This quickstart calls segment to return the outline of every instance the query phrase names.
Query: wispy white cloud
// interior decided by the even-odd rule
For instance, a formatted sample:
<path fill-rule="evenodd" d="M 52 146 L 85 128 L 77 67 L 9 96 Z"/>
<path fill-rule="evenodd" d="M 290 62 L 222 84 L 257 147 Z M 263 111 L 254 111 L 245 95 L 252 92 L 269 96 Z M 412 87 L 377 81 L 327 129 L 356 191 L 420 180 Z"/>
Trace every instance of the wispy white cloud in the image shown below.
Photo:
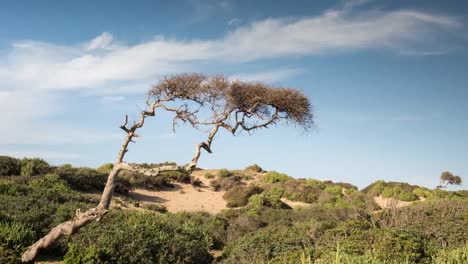
<path fill-rule="evenodd" d="M 143 93 L 159 76 L 184 71 L 204 70 L 198 65 L 208 65 L 221 69 L 225 66 L 240 65 L 267 59 L 277 59 L 370 49 L 390 50 L 400 55 L 429 55 L 450 49 L 439 40 L 462 28 L 461 22 L 454 17 L 412 10 L 384 11 L 379 10 L 357 11 L 356 5 L 362 5 L 362 0 L 339 9 L 328 10 L 319 16 L 295 18 L 272 18 L 241 25 L 232 21 L 232 26 L 222 37 L 211 39 L 174 39 L 158 36 L 150 40 L 131 45 L 117 39 L 111 33 L 105 32 L 93 39 L 73 45 L 64 45 L 35 41 L 18 41 L 0 55 L 0 112 L 4 113 L 0 127 L 3 132 L 0 145 L 37 143 L 50 144 L 66 144 L 78 142 L 85 144 L 121 137 L 86 129 L 64 127 L 57 123 L 49 124 L 40 121 L 66 107 L 54 94 L 59 91 L 79 90 L 83 93 L 102 96 L 102 102 L 114 102 L 124 100 L 123 94 Z M 280 67 L 253 72 L 240 72 L 229 77 L 238 79 L 277 82 L 302 73 L 301 69 Z M 215 8 L 230 9 L 229 2 L 223 2 Z"/>
<path fill-rule="evenodd" d="M 280 58 L 367 49 L 383 49 L 392 50 L 399 54 L 431 54 L 446 50 L 445 43 L 440 42 L 439 37 L 459 29 L 462 25 L 457 19 L 449 16 L 409 10 L 389 11 L 351 11 L 347 8 L 339 10 L 329 10 L 318 16 L 298 18 L 271 18 L 235 28 L 225 34 L 223 38 L 199 40 L 184 40 L 170 39 L 160 36 L 148 41 L 133 45 L 120 44 L 111 34 L 106 32 L 85 43 L 68 46 L 32 41 L 22 41 L 13 44 L 6 57 L 0 58 L 0 90 L 11 89 L 36 89 L 55 90 L 80 89 L 109 89 L 110 84 L 125 82 L 128 87 L 134 82 L 150 79 L 154 80 L 157 76 L 187 69 L 201 61 L 223 64 L 242 63 L 265 59 Z"/>
<path fill-rule="evenodd" d="M 124 96 L 118 95 L 116 96 L 103 96 L 102 98 L 102 102 L 105 103 L 113 103 L 122 101 L 126 98 Z"/>
<path fill-rule="evenodd" d="M 239 73 L 229 76 L 229 78 L 234 80 L 251 81 L 272 82 L 278 82 L 289 78 L 297 75 L 305 71 L 303 69 L 295 68 L 285 68 L 283 69 L 277 69 L 265 71 L 252 72 L 248 73 Z"/>
<path fill-rule="evenodd" d="M 238 25 L 243 21 L 239 18 L 233 18 L 229 20 L 227 24 L 229 25 L 227 26 L 231 26 L 233 27 Z"/>
<path fill-rule="evenodd" d="M 111 45 L 113 41 L 113 36 L 112 34 L 108 32 L 104 32 L 99 36 L 95 38 L 89 42 L 86 48 L 87 51 L 90 51 L 98 49 L 107 49 L 112 46 Z"/>

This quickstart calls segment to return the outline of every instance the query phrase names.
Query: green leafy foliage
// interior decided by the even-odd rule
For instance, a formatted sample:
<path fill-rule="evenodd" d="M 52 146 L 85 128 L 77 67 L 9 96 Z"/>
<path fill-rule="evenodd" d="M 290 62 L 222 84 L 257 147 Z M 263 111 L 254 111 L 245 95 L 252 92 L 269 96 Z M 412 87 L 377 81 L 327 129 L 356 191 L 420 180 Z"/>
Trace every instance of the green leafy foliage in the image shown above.
<path fill-rule="evenodd" d="M 20 161 L 21 167 L 21 175 L 28 176 L 39 175 L 43 175 L 52 172 L 52 168 L 51 167 L 47 162 L 42 159 L 38 158 L 25 158 Z"/>
<path fill-rule="evenodd" d="M 207 172 L 207 173 L 204 174 L 204 177 L 207 179 L 214 179 L 215 177 L 216 176 L 212 174 Z"/>
<path fill-rule="evenodd" d="M 326 185 L 321 181 L 314 179 L 307 179 L 302 185 L 305 187 L 315 187 L 321 189 L 325 189 Z"/>
<path fill-rule="evenodd" d="M 245 168 L 244 170 L 246 171 L 258 173 L 264 172 L 264 171 L 259 165 L 255 164 L 251 165 Z"/>
<path fill-rule="evenodd" d="M 265 191 L 259 194 L 252 195 L 248 200 L 248 205 L 255 208 L 261 207 L 266 206 L 264 207 L 269 207 L 278 209 L 282 208 L 285 209 L 291 208 L 283 202 L 281 201 L 284 191 L 283 189 L 276 187 L 275 187 L 270 190 L 266 191 Z"/>
<path fill-rule="evenodd" d="M 89 208 L 96 202 L 71 189 L 67 183 L 54 174 L 42 176 L 17 176 L 0 179 L 0 245 L 0 263 L 18 263 L 19 259 L 19 254 L 34 241 L 43 235 L 51 228 L 56 225 L 72 218 L 78 209 L 85 210 Z M 54 252 L 62 252 L 66 250 L 66 244 L 61 243 L 55 247 Z"/>
<path fill-rule="evenodd" d="M 291 179 L 291 177 L 285 174 L 274 171 L 271 171 L 262 177 L 263 182 L 268 183 L 278 183 L 285 182 Z"/>
<path fill-rule="evenodd" d="M 382 196 L 385 198 L 395 198 L 399 200 L 406 201 L 414 201 L 419 199 L 418 195 L 415 193 L 411 191 L 407 191 L 399 187 L 385 187 L 382 192 Z"/>
<path fill-rule="evenodd" d="M 296 229 L 276 226 L 263 229 L 256 232 L 250 233 L 244 236 L 235 243 L 226 248 L 223 253 L 224 263 L 265 263 L 274 258 L 284 253 L 303 249 L 308 243 L 307 235 Z"/>
<path fill-rule="evenodd" d="M 64 259 L 64 263 L 211 263 L 212 257 L 208 251 L 213 246 L 213 239 L 196 221 L 192 221 L 187 217 L 183 217 L 186 221 L 182 224 L 176 220 L 180 216 L 174 215 L 145 214 L 134 212 L 118 212 L 114 211 L 100 223 L 93 223 L 79 231 L 77 235 L 73 236 L 70 248 Z"/>
<path fill-rule="evenodd" d="M 227 203 L 227 207 L 239 207 L 247 205 L 249 198 L 253 195 L 261 193 L 263 189 L 255 185 L 252 185 L 248 186 L 235 186 L 227 191 L 226 192 L 223 196 Z"/>
<path fill-rule="evenodd" d="M 0 156 L 0 176 L 7 176 L 20 175 L 21 171 L 21 166 L 20 162 L 16 159 L 11 157 L 5 156 Z"/>
<path fill-rule="evenodd" d="M 256 182 L 257 186 L 244 182 L 248 172 L 231 170 L 212 177 L 212 181 L 226 191 L 224 198 L 232 209 L 225 210 L 216 216 L 203 213 L 168 213 L 165 208 L 158 205 L 141 203 L 140 207 L 147 210 L 129 211 L 112 210 L 99 222 L 94 222 L 80 230 L 69 239 L 61 240 L 45 254 L 55 254 L 66 263 L 214 263 L 362 263 L 385 264 L 408 263 L 466 263 L 468 255 L 467 245 L 468 229 L 468 190 L 453 192 L 437 189 L 433 190 L 408 184 L 379 181 L 360 191 L 352 184 L 308 179 L 295 179 L 273 172 L 269 178 Z M 18 263 L 20 252 L 56 225 L 73 217 L 78 210 L 85 210 L 97 204 L 88 192 L 101 192 L 111 166 L 104 166 L 96 170 L 88 168 L 73 168 L 70 164 L 52 169 L 52 174 L 38 175 L 30 170 L 32 176 L 4 176 L 0 178 L 0 263 Z M 121 170 L 118 176 L 120 185 L 126 188 L 157 188 L 170 187 L 173 182 L 190 180 L 190 176 L 170 172 L 156 177 L 150 177 Z M 373 199 L 375 194 L 410 201 L 422 197 L 427 199 L 403 208 L 378 208 Z M 282 198 L 310 203 L 309 206 L 292 210 L 282 202 Z M 222 256 L 216 259 L 210 254 L 210 250 L 222 250 Z M 144 166 L 161 166 L 166 164 L 147 164 Z M 129 199 L 124 192 L 120 199 Z"/>
<path fill-rule="evenodd" d="M 227 177 L 233 176 L 234 173 L 226 169 L 222 169 L 218 172 L 217 176 L 222 179 L 225 178 L 229 178 Z"/>
<path fill-rule="evenodd" d="M 468 244 L 465 244 L 465 246 L 458 248 L 448 250 L 444 249 L 440 250 L 437 254 L 437 255 L 433 257 L 433 259 L 432 263 L 437 264 L 461 264 L 468 263 Z"/>
<path fill-rule="evenodd" d="M 161 213 L 165 213 L 167 212 L 167 208 L 163 205 L 151 203 L 152 204 L 144 204 L 140 207 L 147 210 L 158 212 Z"/>
<path fill-rule="evenodd" d="M 17 263 L 19 256 L 26 247 L 33 243 L 35 236 L 34 231 L 22 224 L 17 222 L 0 222 L 0 263 Z"/>
<path fill-rule="evenodd" d="M 112 164 L 114 163 L 106 163 L 102 165 L 96 169 L 99 172 L 105 174 L 109 174 L 112 170 L 114 165 Z"/>

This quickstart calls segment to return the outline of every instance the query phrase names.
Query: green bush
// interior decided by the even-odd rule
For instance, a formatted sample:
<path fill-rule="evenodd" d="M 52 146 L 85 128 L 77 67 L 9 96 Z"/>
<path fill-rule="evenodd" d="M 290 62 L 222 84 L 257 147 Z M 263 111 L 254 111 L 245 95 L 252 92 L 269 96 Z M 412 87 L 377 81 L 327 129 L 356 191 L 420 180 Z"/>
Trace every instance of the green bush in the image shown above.
<path fill-rule="evenodd" d="M 214 191 L 218 191 L 221 190 L 221 181 L 219 179 L 215 179 L 210 181 L 210 186 Z"/>
<path fill-rule="evenodd" d="M 280 173 L 275 171 L 270 171 L 272 172 L 268 172 L 265 176 L 264 174 L 263 179 L 262 177 L 263 182 L 268 183 L 278 183 L 285 182 L 293 178 L 285 174 Z"/>
<path fill-rule="evenodd" d="M 29 176 L 38 175 L 43 175 L 51 172 L 53 170 L 52 169 L 49 164 L 45 161 L 39 158 L 25 158 L 20 161 L 21 167 L 21 175 Z"/>
<path fill-rule="evenodd" d="M 0 244 L 9 240 L 7 247 L 4 243 L 0 247 L 0 263 L 18 263 L 19 254 L 24 250 L 24 247 L 29 245 L 34 241 L 38 239 L 56 225 L 72 218 L 75 214 L 77 209 L 86 210 L 97 203 L 93 201 L 68 187 L 67 184 L 56 175 L 48 175 L 44 176 L 27 176 L 4 178 L 0 180 L 0 223 L 3 227 L 1 232 L 3 237 L 0 237 Z M 58 243 L 53 249 L 54 254 L 58 254 L 66 249 L 66 243 Z M 5 239 L 5 230 L 15 230 L 11 232 L 22 238 L 12 239 L 13 235 Z M 10 228 L 5 229 L 5 225 Z"/>
<path fill-rule="evenodd" d="M 172 224 L 173 215 L 146 214 L 134 212 L 119 212 L 113 211 L 98 223 L 94 222 L 79 231 L 72 239 L 69 250 L 64 259 L 64 263 L 211 263 L 212 257 L 208 251 L 213 243 L 211 236 L 201 229 L 196 222 L 188 221 L 179 225 Z"/>
<path fill-rule="evenodd" d="M 281 201 L 284 191 L 283 189 L 275 187 L 268 191 L 265 191 L 259 194 L 256 194 L 251 196 L 248 201 L 248 205 L 254 208 L 263 207 L 267 207 L 279 209 L 281 208 L 286 209 L 290 209 L 290 207 L 283 202 Z"/>
<path fill-rule="evenodd" d="M 146 203 L 141 206 L 144 209 L 161 213 L 165 213 L 167 212 L 167 208 L 163 205 L 151 203 Z"/>
<path fill-rule="evenodd" d="M 108 175 L 99 172 L 91 168 L 84 168 L 86 167 L 79 168 L 75 168 L 71 167 L 61 166 L 56 169 L 56 172 L 59 177 L 67 182 L 70 186 L 72 188 L 79 191 L 103 191 Z"/>
<path fill-rule="evenodd" d="M 102 165 L 96 169 L 99 172 L 103 174 L 109 174 L 112 170 L 114 165 L 112 164 L 114 163 L 106 163 Z"/>
<path fill-rule="evenodd" d="M 273 185 L 277 185 L 281 186 L 284 190 L 284 197 L 294 201 L 299 201 L 307 203 L 311 203 L 316 202 L 319 196 L 322 191 L 320 188 L 306 184 L 307 181 L 303 179 L 292 179 L 285 182 L 278 184 L 271 184 Z"/>
<path fill-rule="evenodd" d="M 398 199 L 404 201 L 413 201 L 418 200 L 418 196 L 414 192 L 405 190 L 399 187 L 385 187 L 382 192 L 382 196 L 385 198 L 393 198 Z"/>
<path fill-rule="evenodd" d="M 167 187 L 175 187 L 171 182 L 173 180 L 172 177 L 178 177 L 174 175 L 170 175 L 162 174 L 155 176 L 148 176 L 129 171 L 124 170 L 119 172 L 118 176 L 117 183 L 121 183 L 123 186 L 128 185 L 129 189 L 133 188 L 156 189 L 161 189 Z"/>
<path fill-rule="evenodd" d="M 79 193 L 70 189 L 64 181 L 60 179 L 55 175 L 48 175 L 43 177 L 35 176 L 30 180 L 25 183 L 17 183 L 12 180 L 4 180 L 0 181 L 0 211 L 8 219 L 12 219 L 32 229 L 38 235 L 48 231 L 55 223 L 70 219 L 74 214 L 76 209 L 80 208 L 84 210 L 97 202 L 85 197 Z"/>
<path fill-rule="evenodd" d="M 382 235 L 377 237 L 374 246 L 373 252 L 376 257 L 382 260 L 386 260 L 390 259 L 395 260 L 414 262 L 420 262 L 425 256 L 424 241 L 422 237 L 413 233 L 402 231 L 387 231 Z"/>
<path fill-rule="evenodd" d="M 223 197 L 227 202 L 227 207 L 241 207 L 247 205 L 249 198 L 253 195 L 261 193 L 263 189 L 259 187 L 254 185 L 243 187 L 245 186 L 235 186 L 227 191 L 226 192 L 223 196 Z"/>
<path fill-rule="evenodd" d="M 220 249 L 224 246 L 227 241 L 227 232 L 228 224 L 227 220 L 220 217 L 201 212 L 195 213 L 179 212 L 181 213 L 170 214 L 166 215 L 166 220 L 174 227 L 179 228 L 180 226 L 184 226 L 191 229 L 201 231 L 206 238 L 211 241 L 211 249 Z"/>
<path fill-rule="evenodd" d="M 208 172 L 204 174 L 204 177 L 207 179 L 213 179 L 216 177 L 214 175 Z"/>
<path fill-rule="evenodd" d="M 157 176 L 161 177 L 165 177 L 168 183 L 169 182 L 174 181 L 183 183 L 187 183 L 187 184 L 191 183 L 191 176 L 184 172 L 176 171 L 165 171 L 163 172 L 162 172 Z"/>
<path fill-rule="evenodd" d="M 468 222 L 464 217 L 464 213 L 468 211 L 468 201 L 442 200 L 429 202 L 419 203 L 414 205 L 398 209 L 398 211 L 386 210 L 381 213 L 376 220 L 378 225 L 385 229 L 396 229 L 416 233 L 423 233 L 427 249 L 431 255 L 436 253 L 441 247 L 450 248 L 456 248 L 464 246 L 467 240 L 468 234 Z"/>
<path fill-rule="evenodd" d="M 314 179 L 307 179 L 303 184 L 304 187 L 315 187 L 321 189 L 325 189 L 326 185 L 321 181 Z"/>
<path fill-rule="evenodd" d="M 414 201 L 419 200 L 418 194 L 417 196 L 414 192 L 403 191 L 403 192 L 398 195 L 397 198 L 402 201 Z"/>
<path fill-rule="evenodd" d="M 225 248 L 223 252 L 223 263 L 234 263 L 238 264 L 245 263 L 268 263 L 273 259 L 285 253 L 300 250 L 309 243 L 309 239 L 306 234 L 294 228 L 276 226 L 274 227 L 269 227 L 247 234 L 234 243 Z"/>
<path fill-rule="evenodd" d="M 9 222 L 0 222 L 0 263 L 18 263 L 19 257 L 23 250 L 34 242 L 35 236 L 34 232 L 30 229 L 22 224 L 15 222 L 7 223 Z"/>
<path fill-rule="evenodd" d="M 222 178 L 227 178 L 231 176 L 233 176 L 234 173 L 226 169 L 223 169 L 219 170 L 218 174 L 217 174 L 219 178 L 224 179 Z"/>
<path fill-rule="evenodd" d="M 256 164 L 252 164 L 254 165 L 251 165 L 245 168 L 244 170 L 247 171 L 258 173 L 264 172 L 262 168 L 258 165 Z"/>
<path fill-rule="evenodd" d="M 212 189 L 216 191 L 223 190 L 228 190 L 234 187 L 242 185 L 242 179 L 241 177 L 236 175 L 233 175 L 225 178 L 221 178 L 215 179 L 210 181 L 210 187 L 212 187 Z"/>
<path fill-rule="evenodd" d="M 20 175 L 21 171 L 21 166 L 20 162 L 16 159 L 11 157 L 5 156 L 0 156 L 0 176 L 9 176 Z"/>
<path fill-rule="evenodd" d="M 342 187 L 338 186 L 328 186 L 323 190 L 326 192 L 335 196 L 336 197 L 341 197 L 343 195 L 342 192 Z"/>
<path fill-rule="evenodd" d="M 433 257 L 432 262 L 432 263 L 437 264 L 463 264 L 468 263 L 468 243 L 463 247 L 457 248 L 449 250 L 444 249 L 439 251 L 436 256 Z"/>
<path fill-rule="evenodd" d="M 427 198 L 431 196 L 431 191 L 427 189 L 423 188 L 415 188 L 413 191 L 413 193 L 419 197 L 422 197 Z"/>

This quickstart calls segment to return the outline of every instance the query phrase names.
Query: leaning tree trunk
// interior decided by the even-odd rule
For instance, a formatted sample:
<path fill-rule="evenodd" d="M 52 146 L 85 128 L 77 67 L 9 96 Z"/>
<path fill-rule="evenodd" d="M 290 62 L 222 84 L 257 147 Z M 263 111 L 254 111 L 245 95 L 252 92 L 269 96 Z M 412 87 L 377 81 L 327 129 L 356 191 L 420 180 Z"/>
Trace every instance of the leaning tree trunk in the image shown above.
<path fill-rule="evenodd" d="M 72 234 L 82 227 L 94 220 L 98 221 L 106 214 L 111 202 L 115 186 L 115 181 L 120 170 L 125 169 L 132 169 L 133 167 L 123 162 L 124 157 L 128 149 L 129 142 L 133 142 L 133 138 L 139 136 L 135 132 L 144 125 L 144 119 L 148 116 L 154 116 L 157 104 L 156 102 L 150 105 L 150 111 L 141 111 L 140 120 L 131 127 L 127 129 L 128 117 L 125 118 L 125 123 L 121 127 L 127 134 L 121 147 L 120 151 L 112 169 L 108 176 L 107 181 L 98 206 L 87 211 L 86 212 L 77 214 L 72 220 L 62 223 L 50 230 L 50 232 L 32 245 L 22 254 L 21 261 L 25 263 L 34 261 L 40 250 L 50 247 L 56 240 L 63 236 Z"/>
<path fill-rule="evenodd" d="M 156 176 L 163 171 L 184 171 L 190 175 L 196 167 L 202 148 L 211 153 L 211 144 L 214 137 L 218 131 L 219 124 L 215 125 L 208 137 L 207 142 L 203 142 L 197 145 L 196 152 L 194 157 L 189 165 L 185 168 L 177 166 L 164 166 L 157 168 L 144 168 L 136 164 L 130 164 L 123 161 L 125 155 L 128 151 L 128 147 L 135 137 L 139 137 L 136 131 L 143 126 L 146 117 L 155 115 L 155 109 L 158 105 L 158 101 L 150 105 L 150 110 L 141 112 L 140 118 L 139 122 L 127 129 L 128 117 L 126 116 L 124 124 L 119 127 L 127 133 L 117 158 L 111 171 L 108 176 L 106 184 L 101 196 L 98 206 L 87 211 L 76 215 L 72 220 L 62 223 L 50 230 L 50 232 L 32 245 L 22 254 L 21 261 L 24 263 L 32 262 L 37 256 L 40 250 L 50 247 L 53 243 L 61 237 L 72 234 L 82 227 L 94 220 L 99 221 L 107 212 L 110 206 L 115 186 L 116 179 L 120 170 L 129 170 L 149 176 Z"/>

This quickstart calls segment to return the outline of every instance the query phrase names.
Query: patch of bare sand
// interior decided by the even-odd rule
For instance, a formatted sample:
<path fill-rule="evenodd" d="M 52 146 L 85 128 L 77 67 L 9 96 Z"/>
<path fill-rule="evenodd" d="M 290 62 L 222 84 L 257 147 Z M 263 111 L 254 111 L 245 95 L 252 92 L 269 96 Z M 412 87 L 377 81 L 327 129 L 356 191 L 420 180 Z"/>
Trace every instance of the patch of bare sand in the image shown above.
<path fill-rule="evenodd" d="M 157 204 L 164 205 L 168 211 L 173 212 L 187 211 L 188 212 L 198 212 L 200 211 L 214 214 L 218 213 L 227 208 L 226 206 L 226 202 L 223 198 L 225 191 L 215 191 L 210 188 L 210 182 L 212 179 L 205 178 L 205 174 L 209 173 L 216 177 L 219 171 L 218 169 L 206 169 L 204 170 L 197 170 L 192 173 L 193 176 L 201 181 L 202 185 L 201 187 L 192 186 L 191 184 L 175 183 L 174 182 L 175 188 L 168 188 L 163 190 L 153 191 L 155 190 L 138 189 L 132 190 L 129 194 L 132 198 L 143 204 Z M 254 177 L 250 180 L 243 182 L 248 185 L 258 181 L 259 177 L 263 173 L 249 173 Z M 295 204 L 291 207 L 297 206 L 296 202 L 290 202 Z"/>
<path fill-rule="evenodd" d="M 225 192 L 216 192 L 206 187 L 195 187 L 189 184 L 177 184 L 176 188 L 157 191 L 141 189 L 136 189 L 130 192 L 130 196 L 134 199 L 142 203 L 151 204 L 151 203 L 164 205 L 168 211 L 173 212 L 187 211 L 188 212 L 201 211 L 215 214 L 220 212 L 224 209 L 226 209 L 226 203 L 222 197 Z"/>
<path fill-rule="evenodd" d="M 376 196 L 375 198 L 374 196 L 374 201 L 382 208 L 399 208 L 403 207 L 408 206 L 414 203 L 413 201 L 402 201 L 397 199 L 391 198 L 385 198 L 381 196 Z M 424 201 L 425 200 L 424 198 L 420 198 L 420 201 Z"/>
<path fill-rule="evenodd" d="M 174 188 L 169 188 L 157 191 L 142 189 L 135 189 L 128 194 L 134 199 L 144 204 L 160 204 L 165 206 L 169 212 L 175 212 L 185 211 L 190 212 L 207 212 L 213 214 L 218 213 L 227 208 L 225 200 L 223 199 L 224 191 L 214 191 L 209 186 L 210 179 L 207 179 L 203 176 L 208 172 L 216 176 L 217 170 L 201 170 L 193 172 L 193 176 L 198 178 L 202 183 L 202 187 L 193 186 L 190 184 L 176 183 Z"/>
<path fill-rule="evenodd" d="M 292 201 L 285 198 L 281 198 L 282 203 L 283 202 L 292 208 L 296 209 L 297 208 L 301 208 L 309 207 L 311 204 L 299 201 Z"/>

